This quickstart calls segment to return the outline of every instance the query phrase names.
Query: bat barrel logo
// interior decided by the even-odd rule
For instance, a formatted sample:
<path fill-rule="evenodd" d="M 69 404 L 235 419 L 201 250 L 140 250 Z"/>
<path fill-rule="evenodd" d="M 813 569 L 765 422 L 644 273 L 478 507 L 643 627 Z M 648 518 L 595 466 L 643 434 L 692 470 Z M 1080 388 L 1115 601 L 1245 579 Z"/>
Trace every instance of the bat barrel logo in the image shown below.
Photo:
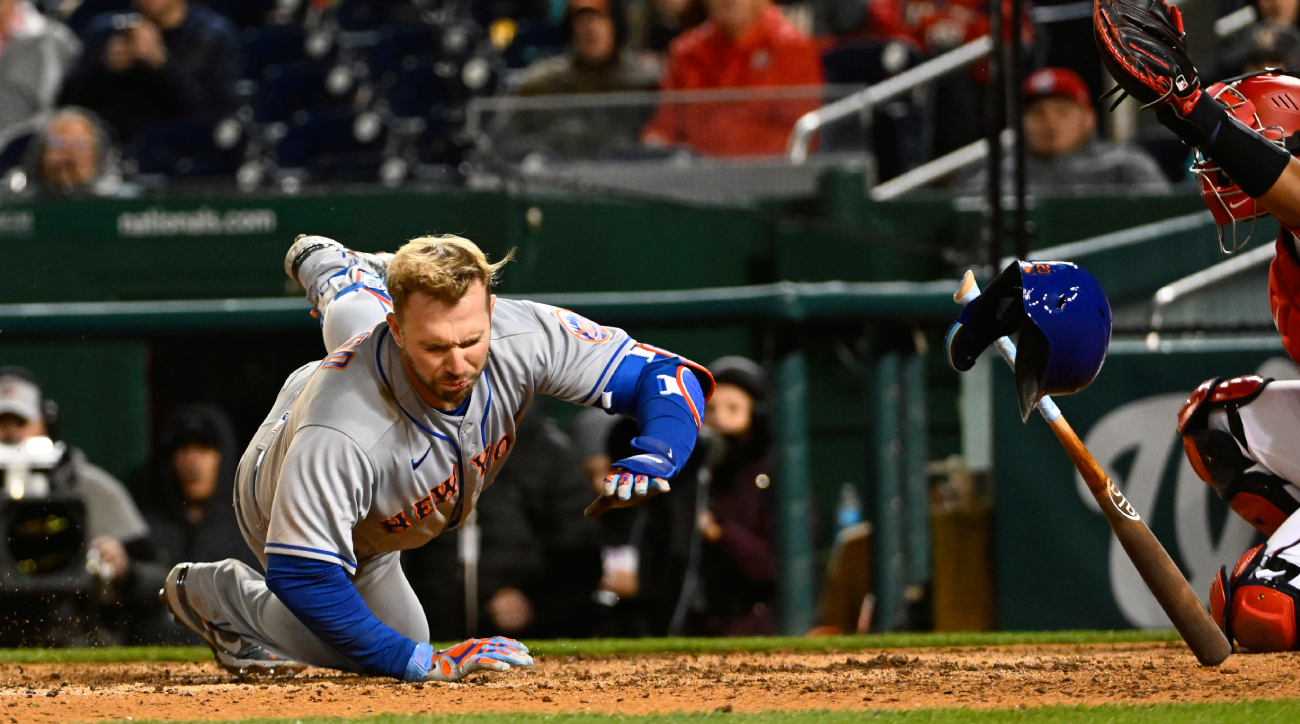
<path fill-rule="evenodd" d="M 1107 480 L 1107 490 L 1111 503 L 1119 513 L 1125 517 L 1135 521 L 1141 520 L 1139 515 L 1120 490 L 1116 487 L 1112 481 Z"/>

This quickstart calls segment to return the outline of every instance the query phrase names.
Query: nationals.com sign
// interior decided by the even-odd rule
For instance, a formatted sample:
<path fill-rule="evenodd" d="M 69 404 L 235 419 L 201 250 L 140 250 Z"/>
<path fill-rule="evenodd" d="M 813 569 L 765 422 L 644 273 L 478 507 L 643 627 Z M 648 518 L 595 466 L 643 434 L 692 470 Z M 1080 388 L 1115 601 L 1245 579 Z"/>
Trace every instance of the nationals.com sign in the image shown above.
<path fill-rule="evenodd" d="M 154 207 L 141 212 L 130 212 L 118 214 L 116 226 L 119 236 L 130 238 L 176 236 L 207 236 L 273 234 L 278 226 L 276 210 L 267 208 L 215 210 L 205 206 L 195 210 L 170 210 Z"/>

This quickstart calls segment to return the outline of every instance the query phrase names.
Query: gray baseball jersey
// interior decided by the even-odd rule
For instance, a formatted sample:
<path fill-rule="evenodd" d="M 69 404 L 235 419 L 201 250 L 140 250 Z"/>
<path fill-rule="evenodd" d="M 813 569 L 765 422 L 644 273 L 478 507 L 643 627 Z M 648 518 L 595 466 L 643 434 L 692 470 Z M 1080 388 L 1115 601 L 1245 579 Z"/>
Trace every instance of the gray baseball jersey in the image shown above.
<path fill-rule="evenodd" d="M 325 359 L 303 367 L 292 375 L 241 460 L 235 504 L 246 537 L 264 563 L 268 554 L 288 554 L 341 564 L 354 574 L 360 561 L 378 554 L 421 546 L 440 532 L 463 521 L 510 453 L 519 419 L 536 394 L 547 394 L 586 406 L 597 400 L 620 361 L 637 347 L 623 330 L 602 327 L 572 312 L 532 302 L 498 299 L 494 308 L 488 360 L 462 416 L 451 416 L 426 405 L 407 381 L 390 331 L 382 323 L 348 341 Z"/>

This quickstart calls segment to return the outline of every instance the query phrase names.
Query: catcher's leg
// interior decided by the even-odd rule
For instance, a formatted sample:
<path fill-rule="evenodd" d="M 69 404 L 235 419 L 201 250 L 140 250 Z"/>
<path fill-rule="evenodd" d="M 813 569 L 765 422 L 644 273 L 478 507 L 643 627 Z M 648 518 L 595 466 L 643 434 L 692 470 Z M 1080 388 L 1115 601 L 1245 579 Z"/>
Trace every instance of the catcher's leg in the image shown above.
<path fill-rule="evenodd" d="M 1245 649 L 1256 652 L 1272 652 L 1299 649 L 1297 615 L 1300 610 L 1300 537 L 1300 513 L 1290 515 L 1265 544 L 1246 551 L 1231 572 L 1222 567 L 1212 586 L 1210 599 L 1212 616 L 1229 637 Z"/>
<path fill-rule="evenodd" d="M 1300 444 L 1300 382 L 1275 382 L 1268 378 L 1249 375 L 1228 379 L 1212 379 L 1197 388 L 1179 414 L 1179 429 L 1189 461 L 1202 479 L 1211 484 L 1232 509 L 1266 535 L 1272 535 L 1287 518 L 1300 509 Z"/>
<path fill-rule="evenodd" d="M 331 352 L 344 342 L 384 320 L 392 305 L 385 283 L 386 265 L 392 254 L 370 254 L 351 251 L 338 242 L 324 237 L 300 235 L 285 256 L 285 273 L 303 286 L 321 324 L 325 346 Z"/>

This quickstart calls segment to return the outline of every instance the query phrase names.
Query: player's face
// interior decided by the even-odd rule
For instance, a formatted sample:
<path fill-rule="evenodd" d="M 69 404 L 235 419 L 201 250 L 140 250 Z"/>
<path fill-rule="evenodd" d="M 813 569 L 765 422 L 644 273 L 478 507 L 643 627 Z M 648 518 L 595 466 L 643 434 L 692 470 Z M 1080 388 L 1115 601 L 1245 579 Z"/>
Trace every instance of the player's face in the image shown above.
<path fill-rule="evenodd" d="M 402 350 L 402 362 L 408 378 L 426 403 L 437 409 L 454 410 L 469 396 L 487 361 L 491 327 L 491 312 L 495 299 L 482 284 L 475 284 L 464 297 L 453 305 L 419 292 L 408 295 L 401 319 L 391 312 L 388 316 L 389 327 Z"/>

